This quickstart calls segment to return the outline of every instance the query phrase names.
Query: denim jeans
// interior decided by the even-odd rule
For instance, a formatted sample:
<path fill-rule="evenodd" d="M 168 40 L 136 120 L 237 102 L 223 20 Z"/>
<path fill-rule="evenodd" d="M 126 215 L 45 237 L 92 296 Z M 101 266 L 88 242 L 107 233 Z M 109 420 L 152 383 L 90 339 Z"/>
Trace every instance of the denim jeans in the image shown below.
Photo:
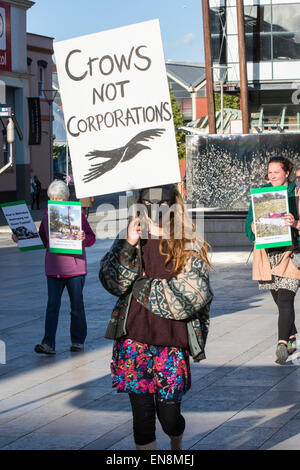
<path fill-rule="evenodd" d="M 83 289 L 85 281 L 85 275 L 81 275 L 81 276 L 58 278 L 47 277 L 48 293 L 48 300 L 45 323 L 45 335 L 42 342 L 50 346 L 55 349 L 55 340 L 62 294 L 66 285 L 70 299 L 71 313 L 71 320 L 70 331 L 72 344 L 75 343 L 84 344 L 87 333 L 87 328 L 83 298 Z"/>

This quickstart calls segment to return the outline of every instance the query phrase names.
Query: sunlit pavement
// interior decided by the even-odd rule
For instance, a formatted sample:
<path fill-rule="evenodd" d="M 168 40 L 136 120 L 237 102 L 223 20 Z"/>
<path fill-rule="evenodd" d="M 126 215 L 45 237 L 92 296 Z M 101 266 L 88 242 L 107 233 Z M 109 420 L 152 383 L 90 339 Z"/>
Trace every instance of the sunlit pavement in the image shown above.
<path fill-rule="evenodd" d="M 104 338 L 104 333 L 115 299 L 104 290 L 98 280 L 99 261 L 111 244 L 113 240 L 98 240 L 94 246 L 87 249 L 88 273 L 84 292 L 88 326 L 88 335 L 84 353 L 71 353 L 69 333 L 69 304 L 67 292 L 63 297 L 56 344 L 56 357 L 36 355 L 33 350 L 34 345 L 42 340 L 47 295 L 44 268 L 44 255 L 43 251 L 19 252 L 3 226 L 0 241 L 0 282 L 1 288 L 0 341 L 0 360 L 4 361 L 6 351 L 6 364 L 0 364 L 0 449 L 134 449 L 131 416 L 127 395 L 112 392 L 109 368 L 112 343 Z M 218 249 L 213 258 L 215 269 L 210 276 L 215 297 L 212 307 L 212 317 L 206 352 L 207 359 L 198 364 L 192 364 L 192 388 L 185 396 L 182 407 L 187 422 L 183 449 L 300 449 L 300 361 L 295 357 L 284 366 L 275 365 L 277 315 L 269 293 L 258 291 L 257 284 L 251 280 L 251 261 L 246 265 L 250 249 L 234 251 Z M 169 440 L 157 423 L 158 449 L 169 449 Z M 97 217 L 92 213 L 90 220 L 95 227 Z M 296 311 L 300 303 L 296 300 Z"/>

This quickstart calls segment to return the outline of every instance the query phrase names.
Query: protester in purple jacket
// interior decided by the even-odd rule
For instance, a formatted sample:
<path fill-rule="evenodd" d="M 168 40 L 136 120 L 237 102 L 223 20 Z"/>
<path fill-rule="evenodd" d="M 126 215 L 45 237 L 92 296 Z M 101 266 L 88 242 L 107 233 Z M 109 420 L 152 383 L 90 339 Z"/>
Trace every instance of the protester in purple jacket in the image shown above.
<path fill-rule="evenodd" d="M 83 289 L 87 272 L 85 247 L 92 246 L 95 242 L 95 235 L 83 213 L 82 214 L 82 231 L 78 233 L 77 238 L 83 241 L 83 251 L 82 255 L 77 255 L 54 253 L 49 253 L 48 211 L 46 210 L 43 216 L 39 231 L 40 236 L 46 249 L 45 262 L 45 273 L 47 278 L 48 292 L 48 300 L 46 312 L 45 327 L 45 332 L 44 337 L 41 343 L 35 346 L 35 352 L 46 354 L 55 354 L 55 339 L 57 327 L 62 294 L 65 287 L 67 288 L 70 299 L 71 309 L 71 324 L 70 328 L 71 338 L 71 352 L 83 351 L 87 332 L 87 328 L 83 297 Z M 65 201 L 69 200 L 69 188 L 62 180 L 54 180 L 50 185 L 47 192 L 49 199 Z"/>

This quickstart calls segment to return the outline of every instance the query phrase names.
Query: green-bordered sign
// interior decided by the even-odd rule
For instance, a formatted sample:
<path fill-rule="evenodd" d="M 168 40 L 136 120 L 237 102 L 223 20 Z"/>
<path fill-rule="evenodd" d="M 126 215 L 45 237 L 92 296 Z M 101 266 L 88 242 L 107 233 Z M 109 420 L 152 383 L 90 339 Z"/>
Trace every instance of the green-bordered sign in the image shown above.
<path fill-rule="evenodd" d="M 32 218 L 29 210 L 25 201 L 21 200 L 22 201 L 9 202 L 0 204 L 2 208 L 3 212 L 8 224 L 18 240 L 18 248 L 22 251 L 34 250 L 39 249 L 44 249 L 43 243 L 38 233 L 35 225 Z"/>
<path fill-rule="evenodd" d="M 275 186 L 273 187 L 267 187 L 251 189 L 251 195 L 256 244 L 256 248 L 266 248 L 286 246 L 292 245 L 292 239 L 291 228 L 285 225 L 285 221 L 284 216 L 289 212 L 287 188 L 286 186 Z"/>
<path fill-rule="evenodd" d="M 78 239 L 78 235 L 82 228 L 81 203 L 72 201 L 48 201 L 48 216 L 49 238 L 49 251 L 53 253 L 82 254 L 82 241 Z"/>

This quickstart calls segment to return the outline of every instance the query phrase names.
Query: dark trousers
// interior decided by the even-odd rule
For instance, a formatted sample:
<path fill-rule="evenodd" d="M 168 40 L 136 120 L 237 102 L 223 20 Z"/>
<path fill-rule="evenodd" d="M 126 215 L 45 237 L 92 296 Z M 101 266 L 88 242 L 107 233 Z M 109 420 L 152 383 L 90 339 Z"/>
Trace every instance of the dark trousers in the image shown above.
<path fill-rule="evenodd" d="M 30 193 L 31 199 L 31 208 L 32 210 L 34 205 L 35 199 L 35 193 L 33 192 Z"/>
<path fill-rule="evenodd" d="M 155 431 L 156 414 L 165 433 L 170 436 L 179 436 L 184 432 L 185 426 L 185 421 L 180 412 L 181 403 L 172 401 L 162 401 L 156 400 L 155 395 L 148 393 L 135 394 L 134 392 L 129 394 L 133 415 L 133 422 L 134 440 L 137 445 L 146 445 L 156 440 Z"/>
<path fill-rule="evenodd" d="M 55 349 L 55 339 L 58 322 L 59 312 L 61 304 L 61 299 L 65 286 L 67 288 L 70 299 L 71 311 L 71 320 L 70 331 L 72 344 L 77 343 L 84 344 L 87 333 L 87 328 L 84 305 L 83 298 L 83 289 L 85 281 L 85 276 L 81 274 L 81 276 L 58 278 L 47 277 L 48 293 L 48 299 L 45 323 L 45 335 L 42 342 L 50 346 Z"/>
<path fill-rule="evenodd" d="M 38 193 L 34 192 L 36 193 L 31 193 L 31 208 L 33 211 L 34 207 L 35 202 L 36 204 L 36 208 L 39 209 L 40 197 L 40 193 Z"/>
<path fill-rule="evenodd" d="M 295 324 L 295 314 L 294 305 L 295 293 L 287 289 L 280 289 L 277 291 L 271 290 L 271 293 L 276 304 L 278 308 L 279 313 L 278 322 L 278 339 L 288 341 L 289 337 L 297 334 L 297 330 Z"/>
<path fill-rule="evenodd" d="M 35 193 L 35 200 L 37 209 L 40 209 L 40 192 L 36 192 L 38 193 Z"/>

